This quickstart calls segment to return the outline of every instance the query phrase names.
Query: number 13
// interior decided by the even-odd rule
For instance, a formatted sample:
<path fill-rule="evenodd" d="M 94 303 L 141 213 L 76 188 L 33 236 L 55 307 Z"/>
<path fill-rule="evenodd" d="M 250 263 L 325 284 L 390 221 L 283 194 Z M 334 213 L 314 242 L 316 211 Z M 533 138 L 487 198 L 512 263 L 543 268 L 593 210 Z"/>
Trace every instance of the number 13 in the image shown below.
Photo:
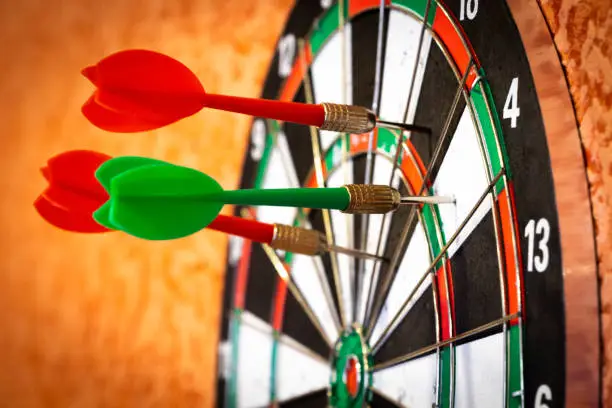
<path fill-rule="evenodd" d="M 537 272 L 543 272 L 547 269 L 549 262 L 549 253 L 548 242 L 550 235 L 550 224 L 545 218 L 541 218 L 536 222 L 532 219 L 526 224 L 524 236 L 528 239 L 527 272 L 532 272 L 534 267 Z M 538 247 L 540 254 L 535 255 L 534 250 L 536 235 L 540 236 L 539 238 Z"/>

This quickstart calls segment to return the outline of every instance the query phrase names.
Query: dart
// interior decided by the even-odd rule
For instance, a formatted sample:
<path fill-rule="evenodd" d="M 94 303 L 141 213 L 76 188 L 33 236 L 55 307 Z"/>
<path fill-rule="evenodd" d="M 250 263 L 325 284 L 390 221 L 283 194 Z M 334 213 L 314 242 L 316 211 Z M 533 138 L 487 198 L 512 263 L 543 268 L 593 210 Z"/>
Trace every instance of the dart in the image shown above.
<path fill-rule="evenodd" d="M 166 163 L 152 162 L 145 164 L 152 159 L 125 156 L 107 160 L 96 172 L 96 177 L 109 193 L 110 199 L 93 214 L 96 221 L 105 226 L 114 226 L 135 236 L 147 239 L 172 239 L 190 235 L 209 225 L 218 215 L 225 204 L 235 204 L 247 206 L 267 205 L 341 210 L 346 213 L 366 213 L 381 214 L 397 209 L 400 205 L 413 204 L 454 202 L 450 197 L 401 197 L 397 190 L 388 186 L 354 184 L 336 188 L 306 188 L 225 190 L 211 177 L 194 169 Z"/>
<path fill-rule="evenodd" d="M 168 125 L 195 114 L 204 108 L 214 109 L 312 126 L 325 130 L 358 134 L 370 132 L 379 124 L 416 132 L 432 133 L 426 127 L 382 121 L 369 109 L 358 106 L 330 103 L 312 104 L 239 97 L 207 93 L 197 76 L 186 66 L 177 60 L 155 51 L 134 49 L 116 52 L 104 58 L 94 65 L 86 67 L 82 72 L 97 88 L 82 108 L 82 113 L 93 124 L 101 129 L 113 132 L 126 133 L 152 130 Z"/>
<path fill-rule="evenodd" d="M 108 194 L 97 181 L 94 175 L 96 169 L 111 157 L 100 153 L 84 150 L 76 150 L 63 153 L 48 160 L 47 165 L 40 170 L 49 184 L 48 188 L 34 201 L 34 206 L 41 217 L 51 224 L 61 229 L 75 232 L 90 233 L 100 233 L 110 231 L 96 222 L 92 217 L 93 212 L 108 199 Z"/>

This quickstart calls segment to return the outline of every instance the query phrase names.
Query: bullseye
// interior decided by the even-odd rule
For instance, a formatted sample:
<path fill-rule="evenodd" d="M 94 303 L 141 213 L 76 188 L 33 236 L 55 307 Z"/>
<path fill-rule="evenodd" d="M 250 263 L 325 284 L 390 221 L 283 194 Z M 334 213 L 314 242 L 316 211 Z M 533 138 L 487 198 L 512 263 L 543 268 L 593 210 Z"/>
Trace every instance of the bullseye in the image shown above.
<path fill-rule="evenodd" d="M 372 376 L 370 369 L 372 365 L 372 361 L 369 353 L 370 349 L 366 343 L 359 325 L 354 325 L 349 329 L 345 330 L 337 342 L 335 348 L 335 352 L 332 361 L 333 372 L 331 382 L 329 389 L 329 395 L 331 406 L 336 407 L 348 408 L 365 406 L 370 400 L 371 396 L 370 387 L 372 383 Z"/>
<path fill-rule="evenodd" d="M 356 397 L 359 390 L 360 382 L 360 375 L 361 367 L 359 362 L 356 356 L 352 355 L 347 359 L 345 367 L 343 378 L 347 389 L 349 394 L 352 398 Z"/>

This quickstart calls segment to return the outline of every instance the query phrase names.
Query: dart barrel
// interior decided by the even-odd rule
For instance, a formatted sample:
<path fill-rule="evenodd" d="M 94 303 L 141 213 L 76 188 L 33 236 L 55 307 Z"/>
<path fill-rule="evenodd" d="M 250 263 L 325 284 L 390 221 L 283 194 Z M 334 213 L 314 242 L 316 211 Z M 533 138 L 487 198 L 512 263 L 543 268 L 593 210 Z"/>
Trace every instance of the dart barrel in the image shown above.
<path fill-rule="evenodd" d="M 280 224 L 274 224 L 274 235 L 270 245 L 273 248 L 289 252 L 307 255 L 316 255 L 322 253 L 325 249 L 325 237 L 319 231 Z"/>
<path fill-rule="evenodd" d="M 376 125 L 376 115 L 368 109 L 363 107 L 342 104 L 326 103 L 322 103 L 325 114 L 325 118 L 323 123 L 319 128 L 323 130 L 335 131 L 337 132 L 358 134 L 370 132 Z"/>
<path fill-rule="evenodd" d="M 343 210 L 344 213 L 353 214 L 383 214 L 395 210 L 399 207 L 401 199 L 399 191 L 391 187 L 383 185 L 350 184 L 343 187 L 348 191 L 349 197 L 349 204 L 347 208 Z"/>

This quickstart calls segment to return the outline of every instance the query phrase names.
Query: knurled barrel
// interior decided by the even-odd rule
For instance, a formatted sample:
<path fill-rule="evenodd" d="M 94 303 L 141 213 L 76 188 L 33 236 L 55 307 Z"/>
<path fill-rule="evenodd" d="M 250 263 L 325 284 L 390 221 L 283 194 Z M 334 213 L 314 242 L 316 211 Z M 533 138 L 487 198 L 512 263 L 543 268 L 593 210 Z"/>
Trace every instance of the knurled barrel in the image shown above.
<path fill-rule="evenodd" d="M 289 252 L 307 255 L 316 255 L 322 252 L 325 242 L 324 237 L 319 231 L 280 224 L 275 224 L 275 232 L 274 237 L 270 244 L 271 247 L 277 249 Z"/>
<path fill-rule="evenodd" d="M 400 203 L 400 193 L 395 189 L 391 187 L 383 185 L 357 184 L 350 184 L 344 186 L 350 194 L 349 206 L 342 212 L 353 214 L 383 214 L 397 209 Z"/>
<path fill-rule="evenodd" d="M 366 108 L 357 106 L 329 103 L 322 103 L 325 113 L 325 120 L 319 129 L 347 133 L 358 134 L 370 132 L 376 126 L 376 117 L 374 113 Z"/>

